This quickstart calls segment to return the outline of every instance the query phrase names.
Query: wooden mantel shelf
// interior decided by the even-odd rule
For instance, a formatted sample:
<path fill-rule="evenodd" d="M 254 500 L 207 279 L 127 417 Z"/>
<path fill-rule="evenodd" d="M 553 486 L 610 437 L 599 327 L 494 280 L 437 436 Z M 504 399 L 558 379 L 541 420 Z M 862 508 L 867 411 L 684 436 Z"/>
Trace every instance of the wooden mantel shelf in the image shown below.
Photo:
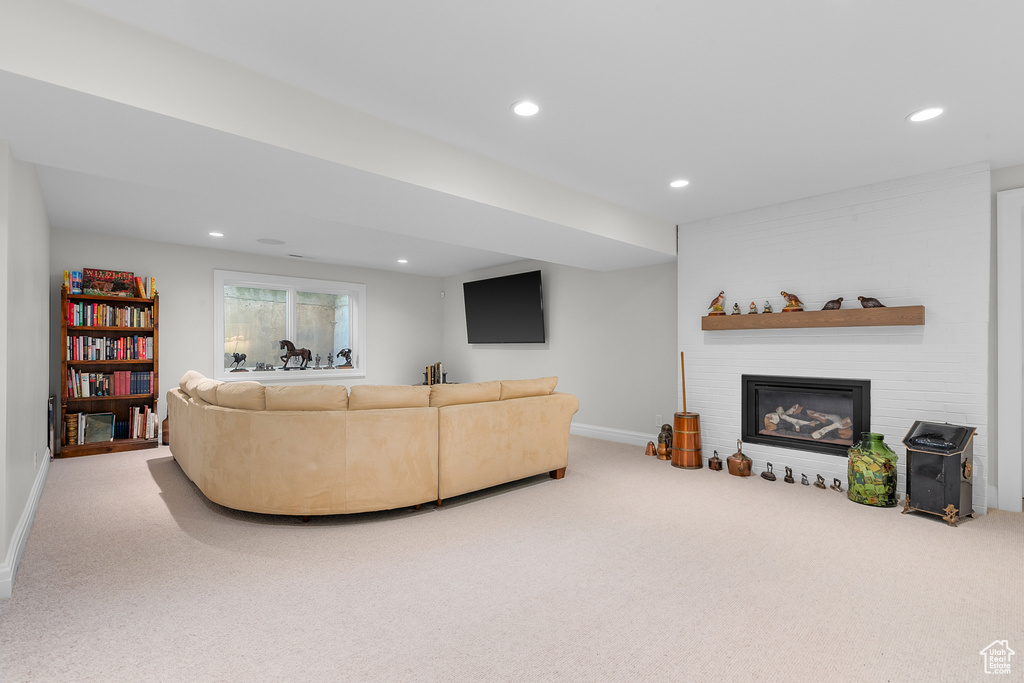
<path fill-rule="evenodd" d="M 704 316 L 701 321 L 701 330 L 779 329 L 829 327 L 898 326 L 925 325 L 925 310 L 923 305 L 911 306 L 872 308 L 858 308 L 818 311 L 802 311 L 786 313 L 722 315 L 718 316 Z"/>

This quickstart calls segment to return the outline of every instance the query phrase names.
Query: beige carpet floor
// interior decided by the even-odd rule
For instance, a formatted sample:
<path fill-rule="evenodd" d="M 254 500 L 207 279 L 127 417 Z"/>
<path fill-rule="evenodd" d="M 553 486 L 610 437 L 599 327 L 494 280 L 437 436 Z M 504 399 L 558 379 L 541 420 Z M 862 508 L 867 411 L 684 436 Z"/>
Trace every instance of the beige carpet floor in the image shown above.
<path fill-rule="evenodd" d="M 679 470 L 626 445 L 573 436 L 567 476 L 558 482 L 543 476 L 414 510 L 301 520 L 236 512 L 212 504 L 187 480 L 166 449 L 53 461 L 11 599 L 0 602 L 0 681 L 32 681 L 980 681 L 1024 679 L 1024 515 L 995 512 L 952 528 L 936 517 L 857 505 L 833 491 L 712 472 Z M 980 651 L 994 640 L 1007 640 L 1016 653 L 1010 676 L 986 676 Z"/>

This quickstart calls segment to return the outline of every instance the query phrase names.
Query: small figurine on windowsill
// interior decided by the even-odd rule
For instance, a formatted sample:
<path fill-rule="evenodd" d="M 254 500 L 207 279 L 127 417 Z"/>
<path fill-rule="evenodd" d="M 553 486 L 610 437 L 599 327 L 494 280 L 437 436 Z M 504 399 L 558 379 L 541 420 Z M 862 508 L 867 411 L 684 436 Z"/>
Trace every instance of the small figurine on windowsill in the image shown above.
<path fill-rule="evenodd" d="M 718 296 L 714 298 L 708 308 L 711 312 L 707 315 L 724 315 L 724 290 L 720 292 Z"/>
<path fill-rule="evenodd" d="M 740 307 L 739 309 L 738 303 L 734 303 L 733 309 L 732 311 L 732 315 L 737 315 L 741 314 Z"/>
<path fill-rule="evenodd" d="M 773 313 L 773 311 L 770 303 L 767 299 L 764 304 L 763 313 Z"/>
<path fill-rule="evenodd" d="M 748 314 L 758 314 L 757 306 L 754 302 L 750 302 Z"/>
<path fill-rule="evenodd" d="M 785 291 L 781 291 L 781 294 L 786 302 L 783 312 L 788 312 L 803 311 L 803 304 L 797 295 Z"/>

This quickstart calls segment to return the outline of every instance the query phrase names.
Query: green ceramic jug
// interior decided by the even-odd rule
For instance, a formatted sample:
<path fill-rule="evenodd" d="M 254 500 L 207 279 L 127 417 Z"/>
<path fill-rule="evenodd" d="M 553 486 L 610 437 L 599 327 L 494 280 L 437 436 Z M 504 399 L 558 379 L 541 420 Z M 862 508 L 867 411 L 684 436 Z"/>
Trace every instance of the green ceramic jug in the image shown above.
<path fill-rule="evenodd" d="M 884 435 L 876 433 L 864 432 L 861 436 L 861 441 L 848 448 L 848 498 L 855 502 L 867 505 L 882 507 L 894 507 L 897 503 L 896 484 L 897 486 L 896 453 L 883 441 Z"/>

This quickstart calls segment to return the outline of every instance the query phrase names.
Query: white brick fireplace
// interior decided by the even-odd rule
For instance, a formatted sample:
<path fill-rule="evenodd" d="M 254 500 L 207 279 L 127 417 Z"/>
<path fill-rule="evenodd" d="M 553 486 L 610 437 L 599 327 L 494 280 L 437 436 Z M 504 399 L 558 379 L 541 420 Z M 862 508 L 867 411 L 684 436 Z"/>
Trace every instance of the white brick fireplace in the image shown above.
<path fill-rule="evenodd" d="M 679 348 L 685 353 L 687 409 L 700 414 L 704 457 L 716 450 L 723 459 L 734 452 L 740 434 L 741 374 L 867 379 L 871 381 L 871 431 L 882 433 L 899 456 L 899 491 L 905 492 L 905 449 L 900 442 L 916 419 L 978 427 L 975 443 L 974 509 L 979 513 L 987 512 L 988 455 L 988 393 L 991 209 L 989 165 L 981 163 L 829 194 L 684 225 L 679 228 L 678 299 Z M 777 313 L 783 307 L 782 290 L 798 294 L 808 310 L 819 310 L 829 299 L 844 296 L 843 308 L 860 306 L 857 295 L 876 297 L 889 306 L 924 305 L 927 319 L 924 326 L 701 331 L 701 318 L 720 289 L 725 291 L 727 313 L 736 301 L 745 315 L 752 300 L 760 310 L 768 299 Z M 743 451 L 753 459 L 755 476 L 769 460 L 780 473 L 787 464 L 813 481 L 816 474 L 847 481 L 845 457 L 750 444 Z"/>

